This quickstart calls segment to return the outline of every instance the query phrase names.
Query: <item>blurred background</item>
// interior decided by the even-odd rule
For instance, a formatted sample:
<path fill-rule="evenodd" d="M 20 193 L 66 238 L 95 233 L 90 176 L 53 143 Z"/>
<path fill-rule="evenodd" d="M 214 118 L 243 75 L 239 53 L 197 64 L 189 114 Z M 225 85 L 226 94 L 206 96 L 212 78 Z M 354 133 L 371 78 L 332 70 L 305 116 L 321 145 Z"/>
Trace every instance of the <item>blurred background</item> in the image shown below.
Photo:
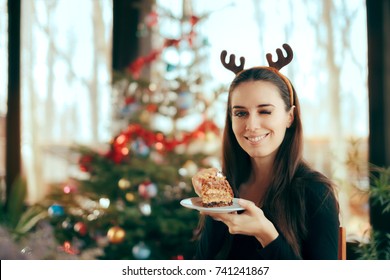
<path fill-rule="evenodd" d="M 341 206 L 341 223 L 347 230 L 347 239 L 362 243 L 368 242 L 370 227 L 370 195 L 368 50 L 366 1 L 250 0 L 158 0 L 154 1 L 120 0 L 103 1 L 93 0 L 32 0 L 12 1 L 0 0 L 0 153 L 1 197 L 4 208 L 3 222 L 7 230 L 0 237 L 4 240 L 9 238 L 16 242 L 18 257 L 48 259 L 56 258 L 111 259 L 189 259 L 193 252 L 193 237 L 199 214 L 180 206 L 180 200 L 194 195 L 190 181 L 191 177 L 199 168 L 220 166 L 220 147 L 227 96 L 227 88 L 234 76 L 220 64 L 219 53 L 224 50 L 246 58 L 246 67 L 266 64 L 265 53 L 273 53 L 285 43 L 291 44 L 295 60 L 281 71 L 289 77 L 298 93 L 302 109 L 305 140 L 305 158 L 316 168 L 335 181 Z M 14 63 L 19 65 L 17 80 L 18 105 L 9 101 L 16 96 L 8 81 L 15 81 L 12 70 Z M 12 8 L 20 11 L 19 35 L 10 25 L 18 14 Z M 20 147 L 12 148 L 6 138 L 15 133 Z M 10 117 L 11 106 L 18 108 L 16 117 Z M 15 42 L 20 49 L 15 56 L 11 47 Z M 7 166 L 17 172 L 8 173 Z M 20 35 L 20 42 L 11 38 Z M 14 181 L 6 181 L 15 174 Z"/>

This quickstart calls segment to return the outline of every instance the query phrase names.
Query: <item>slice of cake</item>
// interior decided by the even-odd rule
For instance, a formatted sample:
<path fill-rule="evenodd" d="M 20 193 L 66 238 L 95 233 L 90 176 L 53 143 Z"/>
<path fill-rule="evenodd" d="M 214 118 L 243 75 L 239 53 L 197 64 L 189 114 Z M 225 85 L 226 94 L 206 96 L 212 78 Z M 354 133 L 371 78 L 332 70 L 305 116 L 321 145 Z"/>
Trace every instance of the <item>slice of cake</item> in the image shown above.
<path fill-rule="evenodd" d="M 214 207 L 229 206 L 233 204 L 233 193 L 232 189 L 225 176 L 223 176 L 221 172 L 218 172 L 214 175 L 206 174 L 202 179 L 202 183 L 201 198 L 203 207 Z"/>

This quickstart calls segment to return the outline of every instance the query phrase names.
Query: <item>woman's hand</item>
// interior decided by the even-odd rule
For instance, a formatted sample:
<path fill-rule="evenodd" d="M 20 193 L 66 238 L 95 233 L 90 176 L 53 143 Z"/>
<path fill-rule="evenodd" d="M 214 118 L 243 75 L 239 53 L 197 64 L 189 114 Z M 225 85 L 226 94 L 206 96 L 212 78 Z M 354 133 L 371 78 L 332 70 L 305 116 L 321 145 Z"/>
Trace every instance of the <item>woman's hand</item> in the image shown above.
<path fill-rule="evenodd" d="M 239 199 L 238 202 L 245 210 L 242 214 L 232 213 L 218 213 L 202 212 L 203 214 L 208 215 L 214 219 L 221 222 L 225 223 L 228 227 L 231 234 L 240 234 L 254 236 L 262 245 L 264 247 L 277 238 L 279 234 L 271 221 L 266 218 L 263 211 L 259 208 L 251 201 L 243 199 Z"/>
<path fill-rule="evenodd" d="M 207 175 L 215 175 L 215 174 L 220 171 L 216 168 L 206 168 L 208 169 L 203 169 L 201 170 L 192 177 L 192 182 L 194 189 L 195 193 L 199 196 L 201 196 L 202 184 L 202 180 L 201 178 Z"/>

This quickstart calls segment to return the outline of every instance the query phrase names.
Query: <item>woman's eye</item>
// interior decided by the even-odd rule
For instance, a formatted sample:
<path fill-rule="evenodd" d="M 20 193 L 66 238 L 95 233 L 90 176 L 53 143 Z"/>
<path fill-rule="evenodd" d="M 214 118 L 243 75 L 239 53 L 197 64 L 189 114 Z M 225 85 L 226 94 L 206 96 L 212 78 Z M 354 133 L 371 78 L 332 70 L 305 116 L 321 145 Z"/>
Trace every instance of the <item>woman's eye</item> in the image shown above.
<path fill-rule="evenodd" d="M 266 114 L 270 115 L 271 113 L 271 111 L 266 110 L 262 110 L 258 112 L 261 114 Z"/>
<path fill-rule="evenodd" d="M 247 113 L 243 111 L 236 111 L 232 114 L 236 117 L 243 117 L 247 115 Z"/>

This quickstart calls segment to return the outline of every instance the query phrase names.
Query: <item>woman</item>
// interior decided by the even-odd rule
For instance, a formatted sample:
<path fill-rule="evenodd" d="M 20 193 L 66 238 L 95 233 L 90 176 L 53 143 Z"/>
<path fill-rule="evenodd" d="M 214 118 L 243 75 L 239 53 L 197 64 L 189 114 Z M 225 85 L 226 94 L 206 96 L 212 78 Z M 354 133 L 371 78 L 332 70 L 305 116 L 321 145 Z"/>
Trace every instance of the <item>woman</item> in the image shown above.
<path fill-rule="evenodd" d="M 282 57 L 281 50 L 277 50 L 279 59 L 276 63 L 272 63 L 272 58 L 268 53 L 267 57 L 270 67 L 259 67 L 243 70 L 244 59 L 242 57 L 240 66 L 233 65 L 234 57 L 232 55 L 229 64 L 225 63 L 226 52 L 221 53 L 221 60 L 225 67 L 237 74 L 229 89 L 225 127 L 223 137 L 222 171 L 231 185 L 240 204 L 245 210 L 239 213 L 204 213 L 204 218 L 199 232 L 196 259 L 337 259 L 339 219 L 339 210 L 332 182 L 322 174 L 312 169 L 302 158 L 303 140 L 299 103 L 295 90 L 288 79 L 278 71 L 292 60 L 292 49 L 286 44 L 287 57 Z M 192 178 L 195 191 L 199 196 L 201 187 L 199 176 L 205 173 L 218 171 L 212 168 L 201 171 Z"/>

